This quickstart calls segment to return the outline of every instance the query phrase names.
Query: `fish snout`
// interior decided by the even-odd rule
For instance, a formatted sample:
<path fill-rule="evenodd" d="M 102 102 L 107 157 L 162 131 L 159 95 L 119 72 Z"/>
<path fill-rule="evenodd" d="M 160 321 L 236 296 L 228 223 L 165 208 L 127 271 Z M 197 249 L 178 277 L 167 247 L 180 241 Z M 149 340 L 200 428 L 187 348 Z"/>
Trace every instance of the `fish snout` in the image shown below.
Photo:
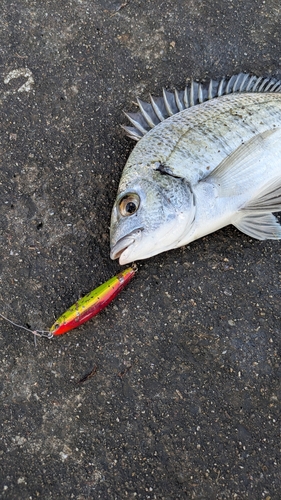
<path fill-rule="evenodd" d="M 143 228 L 138 228 L 127 235 L 119 239 L 115 245 L 111 248 L 110 257 L 112 260 L 119 259 L 120 265 L 134 261 L 134 256 L 133 256 L 130 248 L 135 242 L 140 240 L 142 235 Z M 126 250 L 129 249 L 129 251 Z"/>

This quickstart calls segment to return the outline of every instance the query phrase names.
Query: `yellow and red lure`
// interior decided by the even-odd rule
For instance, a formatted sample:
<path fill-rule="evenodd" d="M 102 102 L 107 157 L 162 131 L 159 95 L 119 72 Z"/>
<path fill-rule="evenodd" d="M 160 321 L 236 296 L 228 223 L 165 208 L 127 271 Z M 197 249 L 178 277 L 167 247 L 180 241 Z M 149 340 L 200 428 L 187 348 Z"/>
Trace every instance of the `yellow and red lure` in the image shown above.
<path fill-rule="evenodd" d="M 133 266 L 126 269 L 110 279 L 79 300 L 57 319 L 50 329 L 50 336 L 56 336 L 61 335 L 73 329 L 78 327 L 95 316 L 111 302 L 134 276 L 137 270 L 136 266 Z"/>

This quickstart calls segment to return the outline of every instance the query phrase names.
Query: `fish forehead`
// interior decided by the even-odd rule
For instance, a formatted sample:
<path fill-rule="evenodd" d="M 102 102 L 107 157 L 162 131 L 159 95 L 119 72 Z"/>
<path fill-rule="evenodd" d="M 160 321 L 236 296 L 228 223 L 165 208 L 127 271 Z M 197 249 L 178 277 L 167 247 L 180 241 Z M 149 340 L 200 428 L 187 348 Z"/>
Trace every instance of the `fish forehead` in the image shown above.
<path fill-rule="evenodd" d="M 149 131 L 137 144 L 131 154 L 124 168 L 120 184 L 139 174 L 140 161 L 144 169 L 154 168 L 155 162 L 161 162 L 167 165 L 173 170 L 174 174 L 185 178 L 192 184 L 205 177 L 224 159 L 240 145 L 255 135 L 264 131 L 281 125 L 281 94 L 267 93 L 240 93 L 222 96 L 184 110 L 168 118 Z"/>

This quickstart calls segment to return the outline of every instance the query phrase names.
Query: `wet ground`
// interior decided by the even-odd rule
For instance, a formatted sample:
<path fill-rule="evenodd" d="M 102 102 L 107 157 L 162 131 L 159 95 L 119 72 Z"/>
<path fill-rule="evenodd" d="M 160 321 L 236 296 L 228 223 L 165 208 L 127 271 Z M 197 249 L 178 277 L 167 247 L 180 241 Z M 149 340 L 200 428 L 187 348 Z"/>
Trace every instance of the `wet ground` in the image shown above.
<path fill-rule="evenodd" d="M 277 500 L 281 498 L 280 456 L 280 243 L 254 241 L 230 227 L 183 248 L 140 262 L 138 276 L 104 312 L 77 331 L 53 340 L 37 339 L 36 346 L 32 333 L 20 330 L 1 320 L 1 499 L 116 499 Z M 242 71 L 281 77 L 280 3 L 274 0 L 259 1 L 160 1 L 104 1 L 82 0 L 62 1 L 2 0 L 0 24 L 1 179 L 0 194 L 1 312 L 30 329 L 48 327 L 70 304 L 119 271 L 119 265 L 109 259 L 109 218 L 122 168 L 134 143 L 125 137 L 119 125 L 126 122 L 122 110 L 132 110 L 136 94 L 145 100 L 149 94 L 159 95 L 162 87 L 183 89 L 187 76 L 207 80 Z M 93 376 L 84 382 L 79 381 L 93 370 Z"/>

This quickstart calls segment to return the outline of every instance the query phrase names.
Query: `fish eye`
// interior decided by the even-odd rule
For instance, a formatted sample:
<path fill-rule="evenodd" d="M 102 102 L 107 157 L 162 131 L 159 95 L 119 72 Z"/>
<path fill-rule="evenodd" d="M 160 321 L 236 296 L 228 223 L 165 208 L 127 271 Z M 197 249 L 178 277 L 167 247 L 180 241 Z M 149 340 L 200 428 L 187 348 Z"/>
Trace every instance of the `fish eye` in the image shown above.
<path fill-rule="evenodd" d="M 121 200 L 119 204 L 119 206 L 120 212 L 122 216 L 129 216 L 133 214 L 138 210 L 140 202 L 140 197 L 136 194 L 126 194 Z"/>

